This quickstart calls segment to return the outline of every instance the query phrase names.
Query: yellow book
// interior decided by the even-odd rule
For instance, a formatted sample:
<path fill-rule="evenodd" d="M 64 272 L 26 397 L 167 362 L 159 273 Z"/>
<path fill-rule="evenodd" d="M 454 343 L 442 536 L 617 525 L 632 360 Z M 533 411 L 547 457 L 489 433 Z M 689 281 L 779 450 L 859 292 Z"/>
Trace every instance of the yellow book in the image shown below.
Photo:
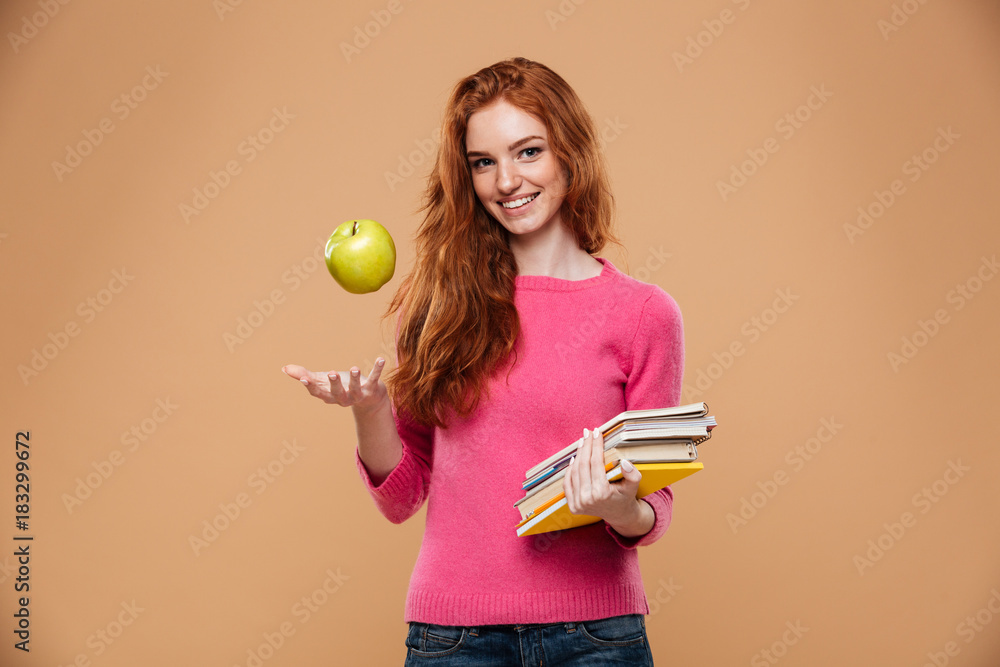
<path fill-rule="evenodd" d="M 622 458 L 627 459 L 634 464 L 643 463 L 687 462 L 697 460 L 697 449 L 691 440 L 677 439 L 664 444 L 659 441 L 648 441 L 606 449 L 604 454 L 606 471 L 613 469 Z M 564 477 L 569 465 L 553 475 L 537 486 L 528 490 L 526 495 L 513 505 L 519 510 L 522 520 L 545 509 L 561 496 Z"/>
<path fill-rule="evenodd" d="M 566 529 L 595 523 L 601 520 L 597 517 L 571 514 L 568 508 L 564 494 L 560 493 L 557 497 L 544 504 L 517 525 L 517 536 L 525 536 Z M 635 466 L 642 474 L 636 498 L 641 498 L 684 478 L 704 468 L 702 462 L 676 462 L 674 463 L 636 463 Z M 617 465 L 607 473 L 610 482 L 622 478 L 621 466 Z"/>

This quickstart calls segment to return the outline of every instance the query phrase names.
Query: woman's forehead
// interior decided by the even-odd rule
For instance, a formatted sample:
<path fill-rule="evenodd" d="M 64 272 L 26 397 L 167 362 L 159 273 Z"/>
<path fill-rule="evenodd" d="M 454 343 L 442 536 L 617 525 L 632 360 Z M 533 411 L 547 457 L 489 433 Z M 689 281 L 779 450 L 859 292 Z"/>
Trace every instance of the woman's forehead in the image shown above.
<path fill-rule="evenodd" d="M 544 139 L 548 137 L 544 123 L 534 116 L 502 100 L 476 111 L 469 118 L 466 139 L 466 150 L 473 151 L 488 148 L 496 148 L 497 146 L 487 146 L 484 144 L 497 144 L 502 147 L 529 136 L 537 136 Z"/>

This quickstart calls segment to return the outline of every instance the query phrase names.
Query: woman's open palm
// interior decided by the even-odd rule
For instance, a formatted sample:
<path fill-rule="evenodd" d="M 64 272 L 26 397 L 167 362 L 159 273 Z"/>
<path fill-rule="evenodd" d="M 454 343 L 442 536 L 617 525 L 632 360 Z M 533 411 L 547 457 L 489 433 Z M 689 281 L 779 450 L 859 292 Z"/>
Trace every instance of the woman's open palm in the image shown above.
<path fill-rule="evenodd" d="M 385 362 L 384 358 L 378 358 L 370 374 L 363 378 L 358 367 L 353 367 L 347 372 L 334 371 L 324 372 L 313 372 L 301 366 L 295 365 L 287 365 L 282 368 L 283 372 L 304 384 L 310 394 L 330 404 L 336 404 L 346 407 L 371 408 L 389 399 L 385 384 L 379 379 Z"/>

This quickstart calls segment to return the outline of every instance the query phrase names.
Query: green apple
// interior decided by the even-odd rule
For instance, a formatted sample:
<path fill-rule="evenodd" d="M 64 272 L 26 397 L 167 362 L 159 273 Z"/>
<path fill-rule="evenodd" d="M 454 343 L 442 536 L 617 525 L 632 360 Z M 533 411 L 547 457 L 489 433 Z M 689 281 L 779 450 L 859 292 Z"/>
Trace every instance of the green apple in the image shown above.
<path fill-rule="evenodd" d="M 378 290 L 393 277 L 396 257 L 395 245 L 389 232 L 378 222 L 368 219 L 346 221 L 338 226 L 328 240 L 325 250 L 326 264 L 332 276 L 346 291 L 356 294 L 370 293 Z"/>

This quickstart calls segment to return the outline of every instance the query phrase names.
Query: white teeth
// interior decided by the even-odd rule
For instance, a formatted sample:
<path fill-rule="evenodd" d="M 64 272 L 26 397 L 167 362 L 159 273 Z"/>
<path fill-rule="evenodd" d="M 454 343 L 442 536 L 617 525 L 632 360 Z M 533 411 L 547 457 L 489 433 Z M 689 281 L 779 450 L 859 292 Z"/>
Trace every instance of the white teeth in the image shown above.
<path fill-rule="evenodd" d="M 531 201 L 538 196 L 536 192 L 536 194 L 512 201 L 506 202 L 501 202 L 502 206 L 507 209 L 517 208 Z"/>

